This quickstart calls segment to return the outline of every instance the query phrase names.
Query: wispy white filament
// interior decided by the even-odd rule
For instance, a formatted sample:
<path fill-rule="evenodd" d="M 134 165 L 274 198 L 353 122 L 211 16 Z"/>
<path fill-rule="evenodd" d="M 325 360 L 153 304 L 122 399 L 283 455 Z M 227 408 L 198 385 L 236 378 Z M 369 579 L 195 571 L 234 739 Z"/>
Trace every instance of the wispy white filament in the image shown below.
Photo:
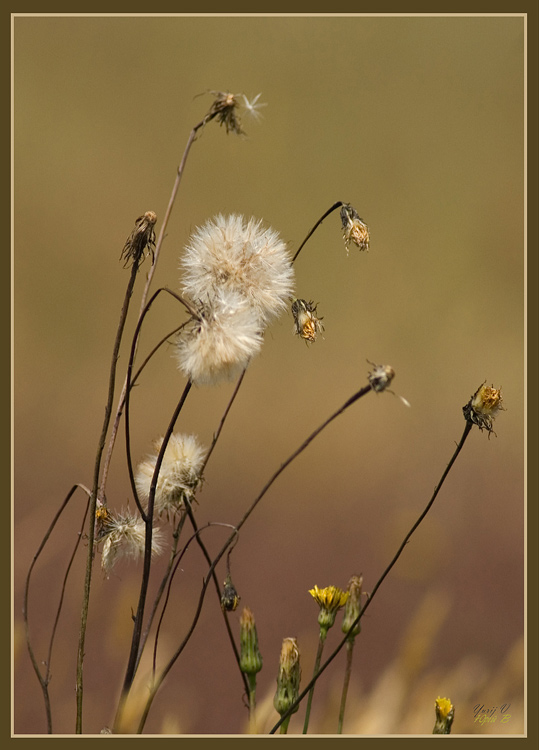
<path fill-rule="evenodd" d="M 254 309 L 238 292 L 230 291 L 214 290 L 213 295 L 207 297 L 206 301 L 200 304 L 200 319 L 192 321 L 189 327 L 182 332 L 176 350 L 176 355 L 180 369 L 195 385 L 211 385 L 238 377 L 247 366 L 252 357 L 258 353 L 262 345 L 262 335 L 260 321 Z"/>
<path fill-rule="evenodd" d="M 243 216 L 234 214 L 227 216 L 219 215 L 196 230 L 186 248 L 181 264 L 184 274 L 182 280 L 184 293 L 193 300 L 212 298 L 216 289 L 236 292 L 245 298 L 256 312 L 263 326 L 283 311 L 292 292 L 294 275 L 288 250 L 276 231 L 270 228 L 263 228 L 261 221 L 252 218 L 247 221 Z"/>
<path fill-rule="evenodd" d="M 194 436 L 174 433 L 170 438 L 165 451 L 157 482 L 154 508 L 157 513 L 174 512 L 180 508 L 185 499 L 190 500 L 200 482 L 200 473 L 205 455 L 205 451 Z M 138 466 L 135 481 L 140 500 L 147 504 L 158 455 L 162 446 L 163 438 L 159 438 L 154 445 L 155 450 Z"/>

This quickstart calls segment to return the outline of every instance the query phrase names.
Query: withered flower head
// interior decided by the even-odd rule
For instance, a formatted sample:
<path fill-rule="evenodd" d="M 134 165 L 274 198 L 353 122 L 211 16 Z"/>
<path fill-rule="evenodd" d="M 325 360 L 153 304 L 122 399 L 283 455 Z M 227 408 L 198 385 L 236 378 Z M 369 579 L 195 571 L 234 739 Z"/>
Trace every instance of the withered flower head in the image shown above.
<path fill-rule="evenodd" d="M 224 611 L 235 611 L 240 600 L 240 598 L 230 576 L 228 575 L 224 583 L 223 592 L 221 596 L 221 606 Z"/>
<path fill-rule="evenodd" d="M 349 204 L 343 204 L 340 212 L 343 231 L 343 238 L 348 252 L 350 242 L 352 242 L 361 250 L 369 250 L 370 236 L 368 226 L 359 216 L 356 210 Z"/>
<path fill-rule="evenodd" d="M 124 260 L 124 267 L 126 267 L 131 263 L 140 264 L 144 252 L 147 248 L 152 256 L 152 263 L 154 258 L 153 251 L 155 244 L 155 235 L 154 228 L 157 218 L 156 214 L 152 211 L 148 211 L 137 219 L 134 227 L 125 244 L 119 260 Z"/>
<path fill-rule="evenodd" d="M 501 394 L 501 390 L 487 386 L 483 383 L 463 408 L 463 413 L 466 420 L 478 426 L 481 430 L 486 429 L 489 434 L 493 432 L 492 421 L 500 410 L 504 410 L 502 404 L 503 400 Z"/>
<path fill-rule="evenodd" d="M 308 302 L 302 299 L 295 299 L 292 304 L 291 308 L 295 323 L 295 333 L 307 342 L 314 342 L 318 333 L 322 332 L 324 328 L 321 322 L 322 318 L 318 318 L 316 314 L 317 310 L 317 306 L 312 301 Z"/>
<path fill-rule="evenodd" d="M 350 629 L 361 611 L 361 599 L 363 579 L 361 575 L 352 577 L 349 582 L 348 589 L 349 596 L 345 606 L 344 616 L 342 626 L 343 633 L 348 633 L 349 639 L 353 640 L 357 634 L 361 631 L 361 625 L 359 621 L 351 631 Z"/>
<path fill-rule="evenodd" d="M 376 365 L 368 360 L 367 360 L 374 368 L 372 372 L 367 376 L 373 390 L 377 392 L 383 392 L 391 382 L 395 376 L 395 372 L 391 366 L 387 365 Z"/>
<path fill-rule="evenodd" d="M 435 702 L 435 706 L 436 722 L 433 730 L 433 734 L 450 734 L 452 724 L 454 717 L 454 707 L 448 698 L 442 698 L 438 697 Z"/>
<path fill-rule="evenodd" d="M 216 97 L 208 113 L 208 117 L 216 117 L 220 124 L 225 125 L 227 134 L 232 131 L 239 135 L 244 134 L 237 111 L 239 104 L 239 100 L 237 96 L 228 92 L 218 92 L 212 91 L 211 93 Z"/>
<path fill-rule="evenodd" d="M 300 654 L 296 638 L 287 637 L 283 639 L 279 663 L 279 669 L 277 679 L 277 689 L 273 701 L 275 709 L 281 716 L 288 711 L 298 698 L 301 677 Z M 292 712 L 295 713 L 299 710 L 299 703 Z"/>
<path fill-rule="evenodd" d="M 225 125 L 226 133 L 233 132 L 239 135 L 246 135 L 242 128 L 239 111 L 242 109 L 255 119 L 261 118 L 260 108 L 266 106 L 264 102 L 259 102 L 260 93 L 250 100 L 243 94 L 235 94 L 228 92 L 214 91 L 210 91 L 211 94 L 216 97 L 206 116 L 206 122 L 216 117 L 220 125 Z"/>

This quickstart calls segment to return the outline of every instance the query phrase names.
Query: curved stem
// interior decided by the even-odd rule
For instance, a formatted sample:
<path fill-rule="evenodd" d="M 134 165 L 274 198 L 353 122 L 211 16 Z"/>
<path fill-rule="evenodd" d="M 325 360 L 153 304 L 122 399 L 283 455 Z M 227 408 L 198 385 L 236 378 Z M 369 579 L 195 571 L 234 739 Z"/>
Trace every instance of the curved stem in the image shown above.
<path fill-rule="evenodd" d="M 235 532 L 231 535 L 213 561 L 203 583 L 196 611 L 191 625 L 184 639 L 163 670 L 151 687 L 149 697 L 139 724 L 138 733 L 142 732 L 154 698 L 160 686 L 187 644 L 197 624 L 201 611 L 206 591 L 216 566 L 236 537 L 239 531 L 271 486 L 280 475 L 293 461 L 296 457 L 300 455 L 322 430 L 360 398 L 373 389 L 369 383 L 350 398 L 335 412 L 320 425 L 280 467 L 272 476 L 244 514 L 239 523 L 235 525 Z"/>
<path fill-rule="evenodd" d="M 193 128 L 188 139 L 180 164 L 177 170 L 171 194 L 155 247 L 152 265 L 149 271 L 141 299 L 139 317 L 143 315 L 150 287 L 158 260 L 168 224 L 174 205 L 191 147 L 199 130 L 215 117 L 217 113 L 207 115 L 197 124 Z M 121 415 L 123 411 L 127 390 L 127 378 L 120 396 L 105 458 L 101 482 L 99 488 L 99 499 L 104 498 L 105 490 L 110 464 L 119 426 Z"/>
<path fill-rule="evenodd" d="M 303 241 L 293 257 L 291 262 L 294 263 L 301 251 L 303 247 L 319 226 L 327 216 L 331 214 L 335 210 L 343 205 L 344 205 L 342 201 L 338 201 L 330 207 L 322 216 L 316 223 L 307 235 Z"/>
<path fill-rule="evenodd" d="M 96 510 L 101 460 L 111 416 L 114 394 L 117 362 L 123 333 L 130 301 L 133 291 L 139 264 L 138 260 L 134 260 L 121 311 L 119 323 L 114 344 L 109 379 L 109 386 L 104 419 L 96 455 L 94 474 L 89 510 L 88 541 L 88 550 L 84 588 L 77 658 L 76 691 L 76 734 L 82 733 L 83 676 L 84 649 L 89 607 L 94 547 L 95 514 Z"/>
<path fill-rule="evenodd" d="M 41 672 L 31 644 L 29 629 L 29 618 L 28 609 L 30 581 L 34 566 L 50 537 L 55 526 L 77 488 L 81 488 L 90 496 L 90 490 L 80 484 L 75 484 L 71 489 L 53 519 L 40 544 L 38 549 L 34 555 L 27 574 L 24 591 L 22 612 L 26 639 L 27 649 L 35 672 L 43 693 L 47 723 L 47 732 L 52 735 L 52 716 L 48 686 L 50 679 L 50 672 L 52 649 L 57 625 L 62 607 L 65 588 L 73 560 L 82 536 L 82 530 L 78 537 L 74 550 L 68 564 L 61 591 L 61 595 L 50 640 L 47 659 L 45 677 Z M 84 527 L 88 507 L 88 503 L 83 517 L 82 528 Z"/>
<path fill-rule="evenodd" d="M 473 425 L 471 422 L 467 421 L 463 434 L 450 461 L 434 491 L 432 496 L 427 505 L 404 539 L 393 558 L 379 579 L 361 610 L 344 637 L 332 653 L 323 664 L 289 709 L 274 726 L 270 731 L 272 735 L 285 719 L 292 714 L 294 710 L 308 693 L 312 686 L 337 655 L 348 640 L 349 635 L 360 621 L 382 583 L 396 563 L 409 540 L 427 514 L 434 502 L 445 480 L 464 444 Z"/>

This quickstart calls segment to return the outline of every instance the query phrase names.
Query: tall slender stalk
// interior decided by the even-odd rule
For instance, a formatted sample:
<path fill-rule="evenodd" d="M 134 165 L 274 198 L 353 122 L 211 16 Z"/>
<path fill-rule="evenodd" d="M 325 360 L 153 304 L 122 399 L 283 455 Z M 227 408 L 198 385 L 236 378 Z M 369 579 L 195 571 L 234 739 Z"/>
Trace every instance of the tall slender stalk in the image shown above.
<path fill-rule="evenodd" d="M 45 672 L 43 676 L 31 644 L 29 628 L 29 593 L 31 576 L 35 565 L 39 557 L 50 537 L 54 528 L 74 493 L 79 488 L 83 489 L 90 499 L 90 490 L 82 485 L 76 484 L 71 489 L 62 503 L 44 536 L 33 558 L 28 571 L 25 585 L 22 612 L 25 626 L 25 633 L 28 652 L 35 672 L 41 687 L 44 699 L 48 733 L 52 735 L 52 712 L 48 687 L 50 681 L 51 669 L 52 651 L 57 627 L 62 608 L 64 595 L 68 576 L 82 537 L 82 529 L 84 528 L 89 506 L 88 501 L 83 518 L 81 532 L 77 535 L 77 539 L 65 573 L 61 589 L 61 594 L 51 634 L 47 657 L 45 661 Z"/>
<path fill-rule="evenodd" d="M 444 471 L 440 480 L 437 485 L 431 498 L 425 508 L 404 538 L 393 558 L 380 577 L 358 615 L 341 641 L 315 674 L 294 703 L 269 732 L 273 735 L 286 718 L 292 714 L 294 710 L 309 692 L 316 681 L 342 649 L 348 640 L 349 632 L 353 630 L 360 621 L 383 582 L 398 560 L 409 540 L 429 511 L 433 504 L 447 476 L 464 445 L 473 425 L 471 421 L 467 421 L 463 434 L 449 463 Z"/>
<path fill-rule="evenodd" d="M 139 266 L 139 258 L 135 258 L 131 267 L 131 272 L 125 295 L 113 349 L 109 378 L 108 394 L 105 409 L 105 414 L 97 449 L 89 511 L 88 536 L 88 550 L 81 617 L 77 658 L 76 691 L 76 734 L 82 733 L 83 680 L 84 647 L 88 617 L 94 550 L 95 515 L 97 502 L 101 460 L 111 416 L 114 394 L 117 362 L 128 310 Z"/>
<path fill-rule="evenodd" d="M 280 475 L 308 446 L 326 427 L 355 402 L 372 390 L 370 382 L 352 396 L 338 409 L 307 437 L 301 445 L 285 461 L 266 483 L 261 491 L 248 508 L 239 522 L 234 526 L 235 532 L 230 536 L 212 562 L 202 586 L 196 611 L 191 625 L 186 635 L 173 655 L 158 677 L 154 681 L 149 689 L 149 696 L 139 723 L 138 733 L 142 732 L 154 698 L 164 680 L 186 646 L 197 624 L 201 611 L 207 588 L 217 565 L 229 547 L 235 540 L 240 529 L 248 519 L 258 504 Z M 291 711 L 283 716 L 289 715 Z"/>
<path fill-rule="evenodd" d="M 207 123 L 215 117 L 218 113 L 210 111 L 202 120 L 193 127 L 187 141 L 181 161 L 177 169 L 174 183 L 155 247 L 154 259 L 148 274 L 141 298 L 139 318 L 143 315 L 150 288 L 153 278 L 170 218 L 185 169 L 188 156 L 197 134 Z M 101 500 L 104 496 L 110 464 L 122 413 L 124 408 L 127 389 L 127 379 L 126 377 L 118 403 L 104 462 L 101 482 L 99 488 L 99 496 Z"/>

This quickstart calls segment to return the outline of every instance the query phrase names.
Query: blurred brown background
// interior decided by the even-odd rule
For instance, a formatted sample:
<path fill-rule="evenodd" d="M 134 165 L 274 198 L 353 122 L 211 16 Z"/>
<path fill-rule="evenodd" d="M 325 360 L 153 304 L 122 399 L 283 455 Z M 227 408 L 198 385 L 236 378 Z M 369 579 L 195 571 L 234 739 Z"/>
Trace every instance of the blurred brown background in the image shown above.
<path fill-rule="evenodd" d="M 440 495 L 366 614 L 357 647 L 345 731 L 352 733 L 431 733 L 436 696 L 448 695 L 456 706 L 454 733 L 523 732 L 523 329 L 524 323 L 523 144 L 523 19 L 510 17 L 206 18 L 78 18 L 16 18 L 14 55 L 15 109 L 15 732 L 42 733 L 46 727 L 41 696 L 24 644 L 21 615 L 24 575 L 51 519 L 75 481 L 91 486 L 95 452 L 103 418 L 111 352 L 128 273 L 117 260 L 136 217 L 154 209 L 160 226 L 187 136 L 211 105 L 210 89 L 262 96 L 264 120 L 242 122 L 250 138 L 242 139 L 211 123 L 193 146 L 153 285 L 179 289 L 179 255 L 192 229 L 217 213 L 237 212 L 262 218 L 296 249 L 316 220 L 338 199 L 352 203 L 371 228 L 371 251 L 344 250 L 337 211 L 326 219 L 302 252 L 296 267 L 297 295 L 318 302 L 325 335 L 310 348 L 292 334 L 292 318 L 285 315 L 268 332 L 262 354 L 253 362 L 210 464 L 197 511 L 197 520 L 236 523 L 272 473 L 312 430 L 366 382 L 369 360 L 395 367 L 394 389 L 411 403 L 410 410 L 390 394 L 369 394 L 329 427 L 278 480 L 240 534 L 231 572 L 243 601 L 231 620 L 237 633 L 241 605 L 255 613 L 264 663 L 258 682 L 261 728 L 267 731 L 278 718 L 271 706 L 282 637 L 298 637 L 306 683 L 312 671 L 317 635 L 317 608 L 307 591 L 315 585 L 346 587 L 350 575 L 362 572 L 369 592 L 430 497 L 463 431 L 462 407 L 483 381 L 501 388 L 507 409 L 496 421 L 497 438 L 474 429 Z M 240 681 L 213 590 L 209 590 L 198 629 L 154 702 L 146 732 L 233 733 L 245 731 L 247 718 Z M 141 567 L 124 564 L 106 581 L 96 565 L 86 649 L 84 732 L 94 733 L 111 724 L 127 658 Z M 84 498 L 77 494 L 35 571 L 30 607 L 33 644 L 43 659 L 64 572 L 79 527 Z M 164 348 L 135 391 L 132 415 L 134 460 L 139 460 L 164 430 L 185 382 Z M 53 658 L 51 690 L 55 733 L 74 732 L 75 668 L 85 551 L 74 566 Z M 206 567 L 194 545 L 182 563 L 161 644 L 163 659 L 183 638 Z M 234 386 L 193 390 L 178 426 L 208 445 Z M 312 732 L 335 733 L 344 652 L 319 681 L 313 704 Z M 153 307 L 140 348 L 144 352 L 183 319 L 176 305 L 164 299 Z M 111 508 L 125 508 L 130 498 L 123 433 L 118 442 L 107 494 Z M 496 707 L 511 702 L 509 723 L 480 726 L 473 721 L 475 704 Z M 119 365 L 119 386 L 122 380 L 147 261 L 137 287 Z M 218 552 L 228 532 L 213 529 L 204 536 L 210 551 Z M 340 623 L 328 638 L 328 652 L 340 636 Z M 289 729 L 302 731 L 303 707 Z"/>

